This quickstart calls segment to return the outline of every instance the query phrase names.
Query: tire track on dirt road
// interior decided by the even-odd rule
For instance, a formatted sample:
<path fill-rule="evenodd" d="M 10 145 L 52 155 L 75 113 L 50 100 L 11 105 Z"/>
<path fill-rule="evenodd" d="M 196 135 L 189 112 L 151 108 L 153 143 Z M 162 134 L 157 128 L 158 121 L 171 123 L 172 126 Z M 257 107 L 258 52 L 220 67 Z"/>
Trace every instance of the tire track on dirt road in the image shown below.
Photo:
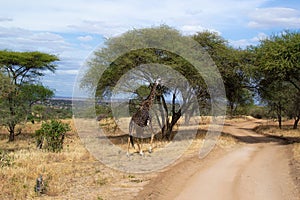
<path fill-rule="evenodd" d="M 245 144 L 231 152 L 224 154 L 221 153 L 212 157 L 208 157 L 199 161 L 184 161 L 173 167 L 154 180 L 138 195 L 138 199 L 175 199 L 180 200 L 205 199 L 214 200 L 212 199 L 232 200 L 237 199 L 254 200 L 259 199 L 286 200 L 299 200 L 300 196 L 290 174 L 290 168 L 289 147 L 282 140 L 257 134 L 252 129 L 262 121 L 257 121 L 240 122 L 224 126 L 224 132 L 233 136 Z"/>

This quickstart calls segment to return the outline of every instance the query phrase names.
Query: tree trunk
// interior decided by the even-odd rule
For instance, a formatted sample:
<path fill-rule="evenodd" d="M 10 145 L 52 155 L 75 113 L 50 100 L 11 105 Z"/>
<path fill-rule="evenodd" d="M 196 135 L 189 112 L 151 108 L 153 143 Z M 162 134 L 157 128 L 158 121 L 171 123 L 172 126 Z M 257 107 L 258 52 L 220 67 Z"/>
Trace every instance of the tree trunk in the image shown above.
<path fill-rule="evenodd" d="M 14 141 L 15 137 L 14 128 L 13 130 L 9 130 L 9 140 L 8 141 L 10 142 Z"/>
<path fill-rule="evenodd" d="M 173 128 L 177 122 L 180 118 L 181 114 L 179 113 L 175 115 L 172 118 L 171 123 L 167 123 L 166 126 L 163 127 L 163 132 L 164 130 L 163 134 L 168 141 L 172 140 L 174 136 L 174 134 L 172 134 L 173 130 Z"/>
<path fill-rule="evenodd" d="M 300 120 L 300 116 L 297 116 L 295 119 L 293 126 L 293 129 L 297 129 L 299 120 Z"/>
<path fill-rule="evenodd" d="M 171 113 L 170 113 L 172 117 L 170 121 L 170 118 L 167 104 L 162 94 L 160 97 L 163 109 L 166 111 L 161 113 L 165 113 L 166 114 L 161 117 L 165 120 L 163 126 L 161 130 L 162 135 L 162 139 L 172 140 L 174 136 L 173 132 L 173 128 L 183 114 L 186 113 L 191 103 L 183 103 L 185 104 L 181 106 L 177 112 L 176 111 L 176 101 L 175 103 L 176 97 L 174 92 L 173 96 L 172 101 Z M 197 104 L 193 106 L 191 113 L 188 113 L 188 118 L 190 118 L 196 108 L 198 108 L 195 106 L 199 104 Z M 188 119 L 186 122 L 187 122 L 190 120 Z"/>
<path fill-rule="evenodd" d="M 164 125 L 162 129 L 162 139 L 164 140 L 168 140 L 169 141 L 170 140 L 170 136 L 172 131 L 172 126 L 171 128 L 170 123 L 168 123 Z"/>
<path fill-rule="evenodd" d="M 171 138 L 171 136 L 174 124 L 172 124 L 172 120 L 170 124 L 169 117 L 167 117 L 164 125 L 162 129 L 162 139 L 167 139 L 169 141 Z"/>
<path fill-rule="evenodd" d="M 8 141 L 10 142 L 14 141 L 15 137 L 15 128 L 16 124 L 15 124 L 14 120 L 12 120 L 8 123 L 9 139 Z M 16 114 L 15 111 L 15 106 L 12 96 L 11 98 L 12 92 L 9 96 L 9 103 L 10 117 L 14 118 Z"/>
<path fill-rule="evenodd" d="M 282 127 L 282 107 L 280 101 L 277 109 L 277 116 L 280 130 Z"/>
<path fill-rule="evenodd" d="M 281 130 L 282 126 L 282 116 L 278 114 L 277 118 L 278 118 L 279 127 Z"/>
<path fill-rule="evenodd" d="M 174 136 L 174 134 L 172 134 L 172 131 L 174 126 L 180 118 L 181 116 L 181 109 L 179 109 L 179 111 L 175 113 L 173 113 L 172 119 L 170 125 L 170 131 L 168 131 L 169 136 L 168 134 L 169 139 L 170 139 L 172 140 Z"/>
<path fill-rule="evenodd" d="M 232 102 L 230 102 L 230 117 L 232 118 L 234 115 L 234 103 Z"/>
<path fill-rule="evenodd" d="M 169 117 L 167 117 L 166 124 L 167 125 L 164 130 L 165 130 L 165 133 L 163 135 L 168 139 L 166 140 L 171 140 L 173 137 L 172 131 L 174 126 L 180 118 L 182 116 L 181 107 L 176 113 L 175 108 L 175 99 L 176 97 L 174 92 L 172 102 L 172 119 L 170 123 L 169 121 Z M 163 99 L 163 103 L 165 104 L 164 107 L 167 107 L 164 98 Z"/>
<path fill-rule="evenodd" d="M 16 125 L 15 122 L 11 121 L 8 125 L 7 129 L 9 132 L 9 140 L 7 141 L 11 142 L 14 141 L 16 134 L 15 133 L 15 129 Z"/>
<path fill-rule="evenodd" d="M 169 128 L 168 129 L 169 123 L 169 117 L 168 108 L 165 100 L 163 95 L 161 95 L 160 98 L 162 102 L 162 105 L 166 113 L 166 115 L 162 121 L 163 121 L 163 125 L 161 129 L 162 139 L 166 139 L 166 133 Z"/>

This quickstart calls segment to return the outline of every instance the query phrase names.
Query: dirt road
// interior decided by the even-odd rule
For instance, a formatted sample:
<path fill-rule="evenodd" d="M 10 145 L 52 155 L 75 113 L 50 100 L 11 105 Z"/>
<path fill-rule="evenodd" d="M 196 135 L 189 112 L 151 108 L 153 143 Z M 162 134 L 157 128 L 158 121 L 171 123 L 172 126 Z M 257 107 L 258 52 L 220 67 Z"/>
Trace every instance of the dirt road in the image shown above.
<path fill-rule="evenodd" d="M 195 158 L 180 163 L 168 171 L 158 176 L 157 180 L 153 180 L 138 196 L 137 199 L 175 199 L 180 200 L 205 199 L 214 200 L 212 199 L 233 200 L 237 199 L 248 200 L 264 199 L 281 200 L 292 200 L 300 199 L 300 195 L 298 192 L 290 174 L 288 145 L 287 147 L 282 140 L 259 135 L 251 130 L 260 121 L 236 123 L 233 125 L 225 125 L 224 132 L 234 136 L 244 143 L 242 146 L 228 153 L 220 152 L 217 151 L 203 160 Z"/>

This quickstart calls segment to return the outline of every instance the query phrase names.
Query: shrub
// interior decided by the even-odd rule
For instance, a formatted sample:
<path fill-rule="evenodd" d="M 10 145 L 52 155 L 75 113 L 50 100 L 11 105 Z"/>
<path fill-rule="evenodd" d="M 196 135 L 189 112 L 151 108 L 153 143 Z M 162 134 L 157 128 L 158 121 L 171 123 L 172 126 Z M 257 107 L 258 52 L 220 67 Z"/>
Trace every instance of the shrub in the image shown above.
<path fill-rule="evenodd" d="M 13 157 L 8 154 L 7 152 L 0 149 L 0 166 L 1 168 L 7 166 L 11 166 L 13 163 Z"/>
<path fill-rule="evenodd" d="M 43 143 L 45 140 L 47 145 L 46 148 L 48 150 L 54 152 L 58 152 L 62 150 L 63 148 L 63 144 L 65 136 L 65 133 L 70 130 L 70 128 L 69 124 L 63 123 L 61 121 L 55 120 L 51 120 L 50 122 L 46 122 L 42 124 L 41 128 L 35 132 L 35 135 L 37 143 L 37 147 L 41 149 L 43 145 Z"/>
<path fill-rule="evenodd" d="M 267 108 L 262 106 L 255 106 L 251 108 L 250 113 L 251 116 L 258 119 L 266 118 L 270 117 L 270 113 L 269 113 Z"/>

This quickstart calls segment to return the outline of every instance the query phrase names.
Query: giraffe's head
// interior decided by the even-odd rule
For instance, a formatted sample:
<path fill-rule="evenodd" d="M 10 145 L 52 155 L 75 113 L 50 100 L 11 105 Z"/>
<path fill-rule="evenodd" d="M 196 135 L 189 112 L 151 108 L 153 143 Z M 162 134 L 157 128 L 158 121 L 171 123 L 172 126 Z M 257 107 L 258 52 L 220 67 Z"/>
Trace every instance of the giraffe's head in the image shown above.
<path fill-rule="evenodd" d="M 158 77 L 155 82 L 156 86 L 157 85 L 161 84 L 161 80 L 162 81 L 160 77 Z"/>

